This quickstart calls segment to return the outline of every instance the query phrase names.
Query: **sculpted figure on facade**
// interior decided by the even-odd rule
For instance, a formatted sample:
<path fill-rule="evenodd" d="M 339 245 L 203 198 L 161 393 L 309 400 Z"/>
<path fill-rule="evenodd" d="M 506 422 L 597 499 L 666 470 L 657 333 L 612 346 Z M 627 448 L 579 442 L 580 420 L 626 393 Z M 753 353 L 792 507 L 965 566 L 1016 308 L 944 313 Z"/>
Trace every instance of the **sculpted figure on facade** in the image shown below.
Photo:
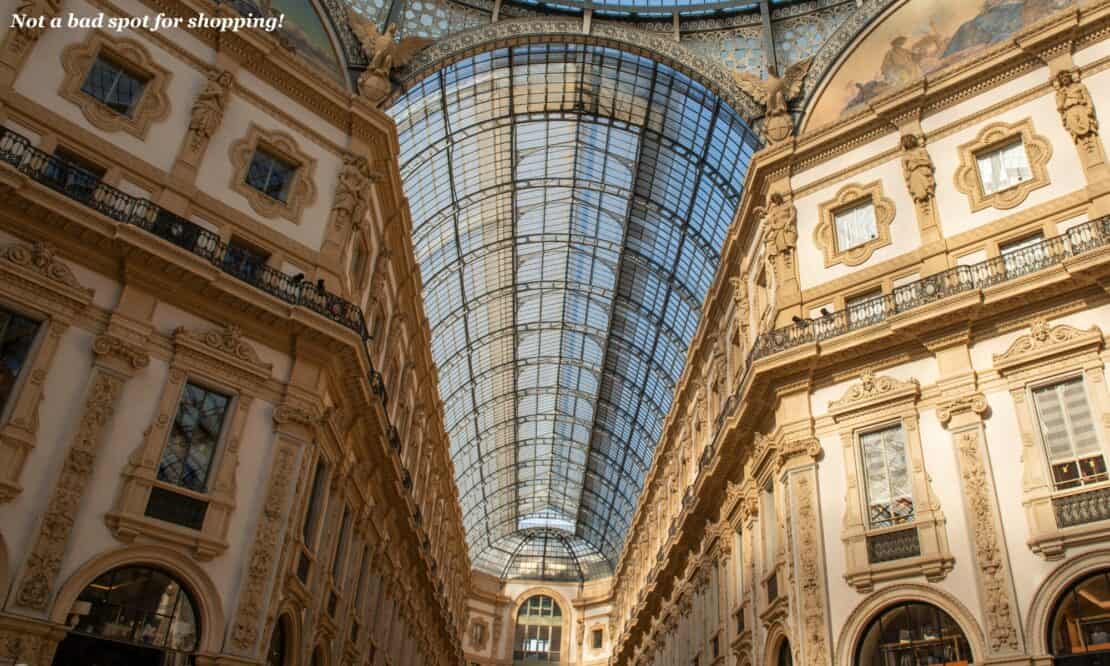
<path fill-rule="evenodd" d="M 1098 124 L 1093 103 L 1087 88 L 1081 81 L 1079 68 L 1059 71 L 1053 84 L 1056 90 L 1056 104 L 1065 128 L 1077 144 L 1083 144 L 1091 151 L 1090 140 L 1098 135 Z"/>
<path fill-rule="evenodd" d="M 368 160 L 362 156 L 349 153 L 343 155 L 343 166 L 339 174 L 332 211 L 334 222 L 337 228 L 342 229 L 349 225 L 355 229 L 366 214 L 369 205 L 370 185 L 378 179 L 371 171 Z"/>
<path fill-rule="evenodd" d="M 775 66 L 767 66 L 768 75 L 766 79 L 760 79 L 750 73 L 739 71 L 733 71 L 733 77 L 738 86 L 764 107 L 764 132 L 771 144 L 780 143 L 793 134 L 794 127 L 788 104 L 801 93 L 804 79 L 808 72 L 813 59 L 807 58 L 789 67 L 784 75 L 780 77 Z"/>
<path fill-rule="evenodd" d="M 773 192 L 768 195 L 766 205 L 755 209 L 756 215 L 763 218 L 765 255 L 767 261 L 772 262 L 777 256 L 782 255 L 788 262 L 797 245 L 797 213 L 791 196 L 781 192 Z"/>
<path fill-rule="evenodd" d="M 416 53 L 434 41 L 419 37 L 409 37 L 396 41 L 396 24 L 391 24 L 383 31 L 356 11 L 348 9 L 348 13 L 350 26 L 362 45 L 370 64 L 358 81 L 360 93 L 375 104 L 379 104 L 388 96 L 392 89 L 390 76 L 394 69 L 402 67 L 409 63 Z"/>
<path fill-rule="evenodd" d="M 907 134 L 902 136 L 901 144 L 902 150 L 902 164 L 905 181 L 912 198 L 919 205 L 928 205 L 934 197 L 936 188 L 935 169 L 930 156 L 925 147 L 924 137 L 916 134 Z"/>
<path fill-rule="evenodd" d="M 227 104 L 233 79 L 231 73 L 225 70 L 211 69 L 208 73 L 208 79 L 192 108 L 188 130 L 189 134 L 189 148 L 195 152 L 200 152 L 222 122 Z"/>

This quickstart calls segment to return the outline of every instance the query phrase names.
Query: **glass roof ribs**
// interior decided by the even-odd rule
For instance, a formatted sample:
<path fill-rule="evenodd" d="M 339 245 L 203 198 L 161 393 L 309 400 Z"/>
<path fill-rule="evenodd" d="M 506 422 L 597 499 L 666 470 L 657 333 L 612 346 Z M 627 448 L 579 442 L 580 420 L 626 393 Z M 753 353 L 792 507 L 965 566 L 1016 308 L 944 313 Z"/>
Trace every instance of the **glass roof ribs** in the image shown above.
<path fill-rule="evenodd" d="M 699 83 L 646 57 L 597 46 L 555 43 L 498 48 L 446 66 L 409 89 L 390 110 L 398 125 L 403 179 L 412 212 L 414 249 L 423 277 L 423 295 L 471 556 L 477 568 L 507 578 L 587 579 L 609 574 L 619 555 L 708 291 L 757 141 L 741 118 Z"/>

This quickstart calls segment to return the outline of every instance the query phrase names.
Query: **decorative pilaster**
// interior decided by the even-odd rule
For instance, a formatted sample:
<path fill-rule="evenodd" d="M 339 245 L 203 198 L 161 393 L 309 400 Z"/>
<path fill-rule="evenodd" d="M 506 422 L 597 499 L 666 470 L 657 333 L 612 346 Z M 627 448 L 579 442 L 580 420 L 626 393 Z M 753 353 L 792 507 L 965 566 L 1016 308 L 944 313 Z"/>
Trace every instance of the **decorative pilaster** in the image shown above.
<path fill-rule="evenodd" d="M 800 644 L 806 666 L 829 666 L 831 655 L 828 623 L 824 600 L 827 587 L 827 577 L 824 568 L 824 552 L 817 507 L 816 486 L 816 467 L 811 465 L 790 474 L 795 516 L 794 520 L 797 573 L 797 590 L 799 597 L 796 602 L 801 639 Z"/>
<path fill-rule="evenodd" d="M 17 589 L 16 605 L 39 611 L 47 610 L 74 525 L 74 518 L 78 513 L 99 451 L 104 427 L 113 416 L 119 396 L 126 381 L 134 372 L 149 366 L 149 357 L 146 351 L 111 334 L 98 336 L 92 346 L 96 357 L 78 428 L 64 460 L 62 470 L 44 515 Z"/>
<path fill-rule="evenodd" d="M 982 393 L 970 393 L 938 405 L 938 420 L 951 431 L 957 453 L 968 523 L 971 528 L 976 568 L 976 579 L 983 610 L 988 648 L 996 656 L 1018 655 L 1025 651 L 1005 540 L 1002 534 L 992 476 L 989 471 L 989 455 L 983 443 L 982 417 L 989 409 Z"/>
<path fill-rule="evenodd" d="M 297 466 L 298 450 L 302 444 L 287 434 L 281 434 L 290 425 L 311 428 L 315 422 L 311 414 L 302 409 L 280 406 L 274 411 L 274 420 L 279 433 L 275 447 L 267 496 L 257 526 L 232 631 L 232 645 L 243 654 L 251 654 L 256 646 L 264 619 L 267 594 L 277 563 L 283 528 L 287 523 L 286 516 L 293 497 L 294 478 Z"/>
<path fill-rule="evenodd" d="M 61 0 L 20 0 L 13 16 L 21 16 L 29 20 L 28 24 L 18 27 L 13 25 L 6 35 L 0 48 L 0 87 L 8 87 L 13 83 L 33 47 L 48 28 L 50 19 L 58 15 L 62 4 Z M 30 25 L 31 21 L 36 21 L 35 27 Z M 37 23 L 40 18 L 42 23 Z"/>

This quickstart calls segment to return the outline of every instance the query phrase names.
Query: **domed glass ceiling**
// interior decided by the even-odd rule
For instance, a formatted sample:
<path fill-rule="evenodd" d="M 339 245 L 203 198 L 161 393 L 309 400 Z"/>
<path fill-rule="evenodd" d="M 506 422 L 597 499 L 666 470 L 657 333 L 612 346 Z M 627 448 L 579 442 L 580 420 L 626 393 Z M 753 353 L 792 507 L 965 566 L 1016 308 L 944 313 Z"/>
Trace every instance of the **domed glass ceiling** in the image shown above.
<path fill-rule="evenodd" d="M 590 579 L 610 574 L 619 554 L 717 264 L 724 237 L 738 205 L 747 168 L 759 141 L 739 115 L 699 83 L 661 63 L 595 45 L 531 44 L 484 52 L 446 67 L 411 87 L 389 110 L 399 128 L 402 179 L 412 212 L 415 253 L 422 272 L 423 291 L 471 559 L 475 567 L 503 578 Z"/>

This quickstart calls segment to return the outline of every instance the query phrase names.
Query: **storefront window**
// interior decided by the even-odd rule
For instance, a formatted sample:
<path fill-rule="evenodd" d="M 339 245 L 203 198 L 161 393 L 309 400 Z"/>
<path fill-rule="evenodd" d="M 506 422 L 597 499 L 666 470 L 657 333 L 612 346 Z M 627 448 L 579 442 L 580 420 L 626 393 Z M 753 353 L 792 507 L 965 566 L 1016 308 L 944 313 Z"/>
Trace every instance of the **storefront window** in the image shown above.
<path fill-rule="evenodd" d="M 1110 664 L 1110 571 L 1102 571 L 1083 579 L 1071 587 L 1059 600 L 1050 628 L 1050 642 L 1057 664 L 1065 664 L 1069 666 L 1081 666 Z"/>
<path fill-rule="evenodd" d="M 874 619 L 864 633 L 857 652 L 856 666 L 968 666 L 974 662 L 969 644 L 962 630 L 948 614 L 931 604 L 908 602 L 889 607 Z"/>

